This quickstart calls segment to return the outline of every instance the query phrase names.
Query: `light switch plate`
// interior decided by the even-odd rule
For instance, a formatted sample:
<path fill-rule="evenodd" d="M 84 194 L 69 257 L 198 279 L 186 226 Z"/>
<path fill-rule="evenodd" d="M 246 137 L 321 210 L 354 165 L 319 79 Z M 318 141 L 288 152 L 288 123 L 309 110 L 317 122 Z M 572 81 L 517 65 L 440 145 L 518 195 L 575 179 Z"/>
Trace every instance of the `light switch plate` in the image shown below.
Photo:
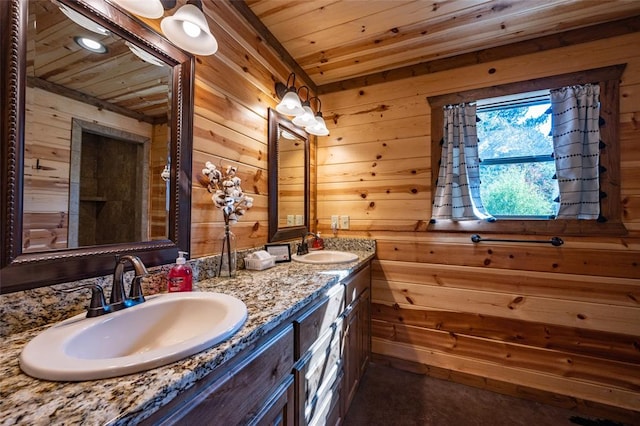
<path fill-rule="evenodd" d="M 303 215 L 296 215 L 295 218 L 295 225 L 298 226 L 303 225 Z"/>
<path fill-rule="evenodd" d="M 343 229 L 348 230 L 350 226 L 350 221 L 349 216 L 340 216 L 340 229 Z"/>
<path fill-rule="evenodd" d="M 287 226 L 294 226 L 295 224 L 295 216 L 293 215 L 287 215 Z"/>
<path fill-rule="evenodd" d="M 331 228 L 332 230 L 336 230 L 339 229 L 339 216 L 337 215 L 332 215 L 331 218 Z"/>

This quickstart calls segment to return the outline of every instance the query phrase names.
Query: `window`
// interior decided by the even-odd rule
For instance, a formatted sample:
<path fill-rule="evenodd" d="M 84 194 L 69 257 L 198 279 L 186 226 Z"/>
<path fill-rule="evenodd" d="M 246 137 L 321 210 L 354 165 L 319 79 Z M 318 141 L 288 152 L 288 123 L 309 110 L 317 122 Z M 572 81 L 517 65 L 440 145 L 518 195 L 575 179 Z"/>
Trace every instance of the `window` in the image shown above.
<path fill-rule="evenodd" d="M 477 123 L 478 147 L 480 161 L 480 191 L 484 206 L 489 213 L 498 219 L 553 219 L 557 207 L 558 187 L 557 180 L 553 179 L 555 172 L 555 165 L 553 157 L 553 141 L 550 135 L 551 128 L 550 99 L 548 90 L 518 94 L 511 96 L 477 100 Z"/>
<path fill-rule="evenodd" d="M 601 117 L 603 121 L 600 131 L 605 148 L 600 152 L 600 164 L 605 172 L 601 173 L 599 185 L 602 198 L 600 208 L 602 220 L 574 220 L 537 217 L 533 218 L 523 215 L 515 220 L 499 220 L 492 222 L 482 220 L 458 222 L 447 220 L 431 221 L 427 230 L 470 232 L 514 233 L 527 234 L 546 234 L 559 233 L 563 235 L 623 235 L 627 232 L 622 223 L 622 214 L 620 198 L 620 166 L 618 132 L 619 120 L 619 83 L 625 64 L 607 67 L 490 87 L 428 98 L 431 109 L 432 161 L 432 188 L 436 187 L 440 157 L 443 123 L 443 105 L 476 102 L 480 99 L 486 99 L 551 89 L 572 85 L 594 83 L 600 85 Z M 483 167 L 492 167 L 492 161 L 487 161 Z"/>

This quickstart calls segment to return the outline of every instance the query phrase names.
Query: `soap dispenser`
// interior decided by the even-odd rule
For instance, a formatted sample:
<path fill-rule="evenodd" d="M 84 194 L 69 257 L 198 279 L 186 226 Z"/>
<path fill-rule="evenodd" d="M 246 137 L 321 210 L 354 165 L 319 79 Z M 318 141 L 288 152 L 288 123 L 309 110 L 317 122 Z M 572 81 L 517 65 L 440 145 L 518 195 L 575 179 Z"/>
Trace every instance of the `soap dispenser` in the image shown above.
<path fill-rule="evenodd" d="M 323 250 L 324 248 L 324 241 L 321 237 L 319 231 L 313 240 L 311 250 Z"/>
<path fill-rule="evenodd" d="M 184 255 L 189 253 L 182 251 L 178 251 L 179 255 L 176 260 L 176 264 L 172 267 L 168 274 L 168 292 L 179 292 L 192 291 L 192 269 L 186 262 Z"/>

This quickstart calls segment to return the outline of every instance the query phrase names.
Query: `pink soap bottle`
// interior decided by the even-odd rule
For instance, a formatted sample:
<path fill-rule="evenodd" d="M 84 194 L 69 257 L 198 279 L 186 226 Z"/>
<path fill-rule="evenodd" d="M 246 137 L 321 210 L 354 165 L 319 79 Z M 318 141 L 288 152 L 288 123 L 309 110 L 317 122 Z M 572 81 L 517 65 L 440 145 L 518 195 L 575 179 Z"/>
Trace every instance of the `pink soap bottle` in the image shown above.
<path fill-rule="evenodd" d="M 168 292 L 179 292 L 192 291 L 192 270 L 190 266 L 186 264 L 186 260 L 184 256 L 188 252 L 179 251 L 179 256 L 176 260 L 176 264 L 171 269 L 168 274 Z"/>

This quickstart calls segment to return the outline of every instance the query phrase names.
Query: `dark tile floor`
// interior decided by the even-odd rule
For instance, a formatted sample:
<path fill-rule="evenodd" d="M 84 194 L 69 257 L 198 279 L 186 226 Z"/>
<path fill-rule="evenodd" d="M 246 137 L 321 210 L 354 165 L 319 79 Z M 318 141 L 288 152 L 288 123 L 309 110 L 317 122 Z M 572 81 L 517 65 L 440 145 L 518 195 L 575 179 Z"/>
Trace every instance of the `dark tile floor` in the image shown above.
<path fill-rule="evenodd" d="M 581 424 L 587 426 L 622 425 L 614 422 L 603 422 L 599 419 L 589 418 L 573 411 L 499 394 L 485 390 L 433 378 L 372 363 L 368 367 L 359 389 L 345 418 L 344 426 L 515 426 L 519 425 L 536 426 L 574 426 Z"/>

